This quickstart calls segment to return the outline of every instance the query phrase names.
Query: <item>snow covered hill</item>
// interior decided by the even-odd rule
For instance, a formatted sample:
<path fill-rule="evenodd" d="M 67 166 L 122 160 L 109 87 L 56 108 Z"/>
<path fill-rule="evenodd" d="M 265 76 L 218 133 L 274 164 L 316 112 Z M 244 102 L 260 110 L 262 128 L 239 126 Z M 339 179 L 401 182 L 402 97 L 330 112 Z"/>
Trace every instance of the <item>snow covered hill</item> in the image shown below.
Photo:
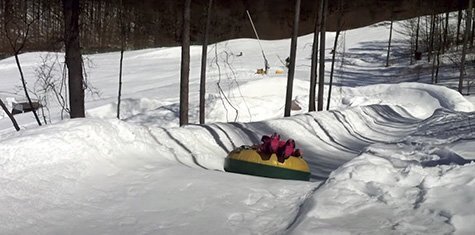
<path fill-rule="evenodd" d="M 475 232 L 475 163 L 470 162 L 475 156 L 475 107 L 457 92 L 445 87 L 413 82 L 426 80 L 429 76 L 423 65 L 410 67 L 402 57 L 395 57 L 393 67 L 382 67 L 385 53 L 378 40 L 387 36 L 387 28 L 380 26 L 353 30 L 346 33 L 345 39 L 348 57 L 338 70 L 330 111 L 307 113 L 309 60 L 311 34 L 300 38 L 293 99 L 303 108 L 288 118 L 282 118 L 286 79 L 286 74 L 255 75 L 255 70 L 262 66 L 257 42 L 248 38 L 219 43 L 210 49 L 209 69 L 207 107 L 207 125 L 177 126 L 179 68 L 180 48 L 161 48 L 127 52 L 121 120 L 114 119 L 117 84 L 118 53 L 89 55 L 89 81 L 102 94 L 87 96 L 87 119 L 61 120 L 59 106 L 51 102 L 49 118 L 52 124 L 37 128 L 31 114 L 27 113 L 16 116 L 23 130 L 15 133 L 7 117 L 0 120 L 0 230 L 2 234 L 310 234 L 469 234 Z M 261 137 L 275 132 L 295 140 L 312 170 L 311 182 L 285 181 L 223 172 L 223 162 L 229 151 L 239 146 L 259 143 Z M 21 93 L 15 94 L 18 79 L 12 58 L 0 60 L 0 97 L 13 101 L 21 99 Z M 193 47 L 191 75 L 191 121 L 197 121 L 198 87 L 200 47 Z M 279 60 L 288 54 L 289 40 L 262 42 L 274 71 L 283 67 Z M 28 53 L 21 56 L 30 85 L 34 83 L 35 70 L 47 53 Z M 446 84 L 450 87 L 450 71 L 445 71 Z M 62 66 L 56 66 L 53 74 L 60 76 Z"/>

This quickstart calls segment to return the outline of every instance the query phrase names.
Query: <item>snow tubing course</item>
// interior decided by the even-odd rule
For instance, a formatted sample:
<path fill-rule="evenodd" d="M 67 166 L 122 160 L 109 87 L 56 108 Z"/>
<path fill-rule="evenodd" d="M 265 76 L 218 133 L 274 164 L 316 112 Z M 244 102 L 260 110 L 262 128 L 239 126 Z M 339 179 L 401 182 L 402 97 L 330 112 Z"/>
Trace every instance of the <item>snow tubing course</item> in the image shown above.
<path fill-rule="evenodd" d="M 297 157 L 291 156 L 283 162 L 279 162 L 276 154 L 268 154 L 258 153 L 257 150 L 250 148 L 239 148 L 232 151 L 225 160 L 224 169 L 226 172 L 230 172 L 258 176 L 283 179 L 296 180 L 309 181 L 310 177 L 310 171 L 307 162 L 301 157 Z"/>

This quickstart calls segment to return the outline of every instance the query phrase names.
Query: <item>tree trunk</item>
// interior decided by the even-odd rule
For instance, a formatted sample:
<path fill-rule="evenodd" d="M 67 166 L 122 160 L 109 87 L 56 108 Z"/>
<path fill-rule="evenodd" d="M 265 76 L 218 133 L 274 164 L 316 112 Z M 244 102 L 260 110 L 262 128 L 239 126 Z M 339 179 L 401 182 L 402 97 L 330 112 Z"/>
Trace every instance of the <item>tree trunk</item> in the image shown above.
<path fill-rule="evenodd" d="M 323 102 L 325 74 L 325 56 L 326 26 L 327 11 L 328 5 L 328 0 L 324 0 L 323 8 L 322 21 L 320 25 L 320 46 L 319 67 L 318 88 L 318 95 L 317 110 L 322 112 L 323 108 Z"/>
<path fill-rule="evenodd" d="M 432 64 L 431 80 L 432 84 L 435 84 L 436 82 L 435 74 L 436 66 L 436 61 L 437 57 L 433 59 Z M 431 42 L 432 45 L 434 51 L 435 49 L 433 45 L 434 45 L 434 39 L 436 32 L 436 28 L 439 28 L 435 26 L 434 27 L 433 31 L 432 29 Z M 433 22 L 438 22 L 438 20 L 437 16 L 434 15 L 433 18 Z M 440 49 L 440 44 L 439 47 Z M 433 24 L 435 25 L 437 24 Z"/>
<path fill-rule="evenodd" d="M 460 10 L 459 9 L 458 14 L 457 29 L 456 38 L 455 42 L 457 46 L 458 47 L 460 35 L 460 30 L 462 18 L 462 10 Z"/>
<path fill-rule="evenodd" d="M 316 94 L 317 74 L 318 54 L 319 40 L 318 35 L 319 37 L 319 26 L 322 20 L 324 0 L 320 0 L 319 9 L 315 12 L 320 12 L 318 13 L 317 13 L 315 19 L 314 34 L 312 50 L 311 69 L 310 73 L 311 75 L 310 79 L 309 102 L 309 107 L 308 111 L 311 112 L 316 110 Z"/>
<path fill-rule="evenodd" d="M 429 42 L 428 58 L 428 62 L 430 62 L 432 58 L 432 56 L 434 49 L 434 42 L 435 28 L 435 24 L 436 18 L 435 20 L 435 15 L 431 15 L 431 21 L 430 32 L 429 37 L 430 35 Z"/>
<path fill-rule="evenodd" d="M 337 30 L 336 32 L 333 49 L 332 62 L 331 67 L 330 78 L 328 95 L 327 100 L 327 105 L 326 110 L 329 110 L 330 106 L 331 96 L 333 81 L 334 69 L 335 59 L 337 51 L 338 40 L 340 32 L 340 30 Z"/>
<path fill-rule="evenodd" d="M 10 119 L 13 125 L 17 132 L 18 131 L 20 130 L 20 128 L 14 117 L 8 109 L 2 100 L 0 98 L 0 105 L 4 111 Z"/>
<path fill-rule="evenodd" d="M 68 70 L 69 91 L 70 115 L 71 118 L 78 118 L 85 117 L 84 94 L 82 60 L 79 37 L 79 19 L 80 7 L 79 0 L 63 0 L 64 28 L 65 55 L 65 59 Z"/>
<path fill-rule="evenodd" d="M 120 53 L 119 72 L 119 83 L 118 92 L 117 113 L 117 119 L 120 119 L 120 108 L 121 102 L 122 86 L 122 82 L 123 62 L 124 52 L 125 48 L 126 38 L 125 26 L 124 17 L 124 8 L 122 0 L 120 0 L 120 4 L 119 8 L 120 12 L 119 11 L 119 16 L 121 35 L 121 49 Z"/>
<path fill-rule="evenodd" d="M 291 112 L 292 96 L 293 83 L 295 70 L 295 63 L 297 44 L 298 31 L 299 27 L 300 11 L 300 6 L 301 0 L 295 0 L 295 8 L 292 37 L 291 41 L 290 60 L 289 68 L 288 72 L 287 89 L 286 94 L 285 111 L 284 116 L 286 117 L 290 116 Z"/>
<path fill-rule="evenodd" d="M 470 48 L 473 48 L 474 46 L 475 29 L 475 17 L 474 19 L 473 15 L 475 11 L 473 9 L 472 12 L 472 26 L 471 30 L 470 43 Z"/>
<path fill-rule="evenodd" d="M 419 39 L 420 23 L 420 17 L 418 17 L 417 22 L 416 31 L 415 46 L 415 54 L 418 53 L 419 53 Z"/>
<path fill-rule="evenodd" d="M 204 124 L 205 122 L 205 104 L 206 84 L 206 80 L 207 58 L 207 52 L 209 36 L 209 31 L 211 20 L 211 13 L 213 0 L 209 0 L 208 5 L 206 20 L 205 30 L 204 35 L 202 49 L 201 67 L 200 84 L 200 90 L 199 119 L 200 124 Z"/>
<path fill-rule="evenodd" d="M 189 99 L 189 79 L 190 57 L 190 32 L 191 4 L 191 0 L 184 0 L 183 18 L 182 33 L 182 43 L 181 66 L 180 93 L 180 119 L 179 121 L 180 127 L 189 123 L 188 119 Z"/>
<path fill-rule="evenodd" d="M 23 88 L 27 99 L 31 109 L 38 124 L 40 126 L 42 125 L 38 115 L 34 107 L 31 99 L 29 95 L 29 93 L 27 89 L 26 82 L 24 76 L 19 59 L 18 54 L 18 52 L 16 51 L 14 56 L 21 78 Z"/>
<path fill-rule="evenodd" d="M 473 1 L 474 0 L 469 0 L 469 6 L 467 10 L 467 19 L 465 20 L 466 24 L 466 29 L 465 27 L 463 46 L 462 51 L 462 55 L 460 67 L 460 75 L 458 87 L 458 91 L 462 94 L 464 75 L 465 71 L 465 67 L 466 53 L 468 40 L 469 36 L 469 32 L 471 28 Z"/>
<path fill-rule="evenodd" d="M 447 39 L 448 35 L 449 19 L 449 13 L 448 11 L 445 15 L 445 21 L 443 37 L 442 49 L 441 53 L 444 54 L 445 54 L 445 50 L 448 49 L 448 41 Z"/>
<path fill-rule="evenodd" d="M 389 67 L 389 61 L 391 46 L 392 38 L 393 24 L 393 20 L 391 20 L 390 25 L 390 31 L 388 45 L 387 55 L 386 62 L 386 67 Z"/>

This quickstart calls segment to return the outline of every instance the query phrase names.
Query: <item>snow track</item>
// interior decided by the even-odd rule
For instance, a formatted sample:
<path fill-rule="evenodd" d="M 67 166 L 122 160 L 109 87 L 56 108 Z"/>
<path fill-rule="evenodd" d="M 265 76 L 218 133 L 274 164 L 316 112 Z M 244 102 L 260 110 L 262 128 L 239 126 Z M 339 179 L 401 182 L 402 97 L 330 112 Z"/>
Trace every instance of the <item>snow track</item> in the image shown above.
<path fill-rule="evenodd" d="M 198 125 L 170 129 L 136 126 L 114 120 L 87 119 L 70 121 L 16 134 L 0 142 L 2 172 L 0 176 L 3 186 L 0 194 L 1 218 L 10 218 L 0 228 L 4 232 L 44 233 L 92 231 L 102 233 L 114 232 L 125 233 L 137 231 L 144 233 L 164 232 L 185 233 L 198 231 L 212 233 L 300 233 L 304 231 L 336 232 L 335 227 L 351 232 L 404 231 L 451 231 L 467 225 L 457 223 L 474 215 L 468 212 L 454 216 L 448 212 L 453 207 L 462 210 L 458 204 L 447 208 L 431 197 L 444 180 L 459 169 L 453 166 L 439 166 L 443 162 L 466 164 L 453 159 L 464 159 L 446 148 L 459 140 L 473 141 L 473 123 L 467 121 L 475 118 L 475 114 L 440 110 L 425 121 L 408 115 L 406 110 L 398 106 L 370 105 L 343 110 L 299 115 L 288 118 L 250 123 L 219 123 L 202 126 Z M 229 151 L 238 146 L 258 143 L 262 134 L 279 133 L 285 138 L 292 137 L 303 150 L 312 171 L 313 183 L 276 180 L 212 171 L 222 171 L 224 159 Z M 379 218 L 371 215 L 375 210 L 385 215 L 386 221 L 374 222 Z M 367 228 L 351 227 L 363 222 L 374 224 L 374 230 Z M 413 213 L 423 214 L 404 220 L 398 218 Z M 202 227 L 207 221 L 217 221 L 212 227 Z M 341 227 L 341 221 L 353 221 L 349 227 Z M 460 193 L 471 189 L 460 183 Z M 473 175 L 465 179 L 468 184 L 475 182 Z M 426 169 L 424 163 L 436 163 Z M 470 163 L 459 168 L 474 167 Z M 24 204 L 32 198 L 34 204 Z M 426 220 L 419 220 L 424 215 L 429 216 Z M 449 130 L 463 130 L 457 134 Z M 431 157 L 435 153 L 439 158 Z"/>

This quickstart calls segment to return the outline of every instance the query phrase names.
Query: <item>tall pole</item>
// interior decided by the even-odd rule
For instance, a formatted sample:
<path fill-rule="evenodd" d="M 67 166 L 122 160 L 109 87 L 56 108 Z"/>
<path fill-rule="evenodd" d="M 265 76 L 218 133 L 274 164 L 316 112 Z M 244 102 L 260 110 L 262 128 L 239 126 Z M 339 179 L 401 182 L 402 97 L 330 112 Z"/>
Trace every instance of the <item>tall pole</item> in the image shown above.
<path fill-rule="evenodd" d="M 290 61 L 288 75 L 287 87 L 285 107 L 285 111 L 284 116 L 286 117 L 290 116 L 291 111 L 292 95 L 293 84 L 295 69 L 295 63 L 297 44 L 298 30 L 299 26 L 300 10 L 300 6 L 301 0 L 296 0 L 295 3 L 295 7 L 294 22 L 291 42 Z"/>
<path fill-rule="evenodd" d="M 253 21 L 251 16 L 248 10 L 246 10 L 246 12 L 252 27 L 256 37 L 261 50 L 262 55 L 264 60 L 264 63 L 265 71 L 264 71 L 267 75 L 268 70 L 270 67 L 268 61 L 266 57 L 259 37 Z"/>

